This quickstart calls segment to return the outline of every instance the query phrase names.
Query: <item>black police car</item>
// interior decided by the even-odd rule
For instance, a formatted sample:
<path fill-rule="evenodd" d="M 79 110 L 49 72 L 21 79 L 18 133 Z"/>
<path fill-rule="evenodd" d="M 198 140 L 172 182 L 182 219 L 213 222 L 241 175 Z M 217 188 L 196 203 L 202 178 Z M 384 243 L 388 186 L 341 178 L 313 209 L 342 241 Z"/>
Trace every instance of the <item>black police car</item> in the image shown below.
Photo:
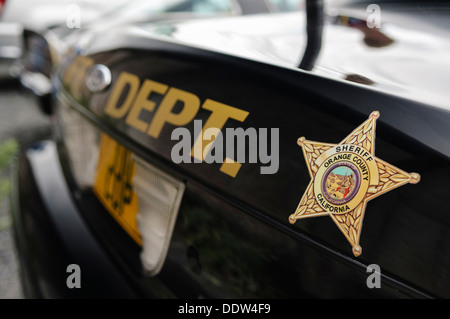
<path fill-rule="evenodd" d="M 450 115 L 448 107 L 448 4 L 435 5 L 381 2 L 378 7 L 369 7 L 370 3 L 324 11 L 319 1 L 307 1 L 306 12 L 179 22 L 140 23 L 83 34 L 65 56 L 53 78 L 54 139 L 33 144 L 19 160 L 13 195 L 14 224 L 28 296 L 54 298 L 352 298 L 407 298 L 450 297 L 449 219 L 450 137 Z M 378 26 L 377 12 L 383 16 Z"/>

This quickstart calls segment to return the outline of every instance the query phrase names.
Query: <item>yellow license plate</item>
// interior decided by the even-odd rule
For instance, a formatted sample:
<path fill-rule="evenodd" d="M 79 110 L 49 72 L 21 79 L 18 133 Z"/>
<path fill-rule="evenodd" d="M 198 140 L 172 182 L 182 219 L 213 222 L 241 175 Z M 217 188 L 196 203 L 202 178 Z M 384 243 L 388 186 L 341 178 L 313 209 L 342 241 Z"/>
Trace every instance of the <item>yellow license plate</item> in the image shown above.
<path fill-rule="evenodd" d="M 132 183 L 135 172 L 135 164 L 130 151 L 105 134 L 102 134 L 101 138 L 96 179 L 94 185 L 94 192 L 108 211 L 128 234 L 140 245 L 142 244 L 141 235 L 137 226 L 136 217 L 138 210 L 138 202 L 137 195 L 133 189 Z"/>

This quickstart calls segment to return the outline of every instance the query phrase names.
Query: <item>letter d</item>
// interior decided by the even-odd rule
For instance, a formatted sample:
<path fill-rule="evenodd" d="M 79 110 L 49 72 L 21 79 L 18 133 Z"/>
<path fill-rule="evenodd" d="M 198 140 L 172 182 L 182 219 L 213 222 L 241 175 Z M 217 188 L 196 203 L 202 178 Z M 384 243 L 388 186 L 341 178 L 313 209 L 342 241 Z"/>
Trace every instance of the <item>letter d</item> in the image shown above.
<path fill-rule="evenodd" d="M 229 313 L 230 311 L 230 306 L 227 304 L 223 304 L 222 309 L 222 313 Z"/>

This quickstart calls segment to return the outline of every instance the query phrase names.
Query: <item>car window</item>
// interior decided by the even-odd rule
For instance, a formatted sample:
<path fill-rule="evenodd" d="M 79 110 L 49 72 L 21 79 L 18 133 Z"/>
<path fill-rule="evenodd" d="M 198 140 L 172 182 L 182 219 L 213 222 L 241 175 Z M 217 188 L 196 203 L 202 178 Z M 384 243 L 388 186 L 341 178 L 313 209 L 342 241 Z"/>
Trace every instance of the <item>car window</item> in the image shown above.
<path fill-rule="evenodd" d="M 233 6 L 232 0 L 135 0 L 126 4 L 111 12 L 107 12 L 100 17 L 106 20 L 123 21 L 147 21 L 152 18 L 162 14 L 169 13 L 189 12 L 199 14 L 226 13 L 231 13 Z"/>
<path fill-rule="evenodd" d="M 231 12 L 232 8 L 231 0 L 185 0 L 176 5 L 173 6 L 167 9 L 167 12 L 184 12 L 205 13 L 230 12 Z"/>
<path fill-rule="evenodd" d="M 304 8 L 304 0 L 267 0 L 272 6 L 275 11 L 278 12 L 285 12 L 298 11 Z"/>

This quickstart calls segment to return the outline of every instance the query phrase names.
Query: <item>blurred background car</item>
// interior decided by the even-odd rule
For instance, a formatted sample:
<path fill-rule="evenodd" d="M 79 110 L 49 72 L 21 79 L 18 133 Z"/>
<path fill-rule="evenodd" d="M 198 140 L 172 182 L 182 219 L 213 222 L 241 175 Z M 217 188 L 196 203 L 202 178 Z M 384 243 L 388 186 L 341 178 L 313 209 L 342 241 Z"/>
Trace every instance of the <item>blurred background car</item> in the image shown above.
<path fill-rule="evenodd" d="M 35 34 L 39 34 L 46 31 L 49 27 L 63 23 L 67 19 L 69 6 L 75 2 L 67 0 L 0 0 L 0 61 L 3 61 L 3 75 L 8 75 L 10 67 L 16 59 L 21 58 L 25 52 L 27 47 L 27 38 Z M 76 5 L 81 8 L 83 13 L 80 17 L 80 23 L 85 23 L 126 2 L 122 0 L 104 1 L 106 0 L 94 1 L 89 1 L 82 0 L 76 1 Z"/>
<path fill-rule="evenodd" d="M 14 61 L 22 56 L 23 50 L 23 41 L 22 37 L 23 31 L 23 26 L 19 22 L 15 21 L 11 22 L 12 21 L 6 22 L 2 21 L 2 17 L 4 16 L 5 6 L 5 0 L 0 0 L 0 75 L 3 77 L 8 74 L 8 70 Z"/>

